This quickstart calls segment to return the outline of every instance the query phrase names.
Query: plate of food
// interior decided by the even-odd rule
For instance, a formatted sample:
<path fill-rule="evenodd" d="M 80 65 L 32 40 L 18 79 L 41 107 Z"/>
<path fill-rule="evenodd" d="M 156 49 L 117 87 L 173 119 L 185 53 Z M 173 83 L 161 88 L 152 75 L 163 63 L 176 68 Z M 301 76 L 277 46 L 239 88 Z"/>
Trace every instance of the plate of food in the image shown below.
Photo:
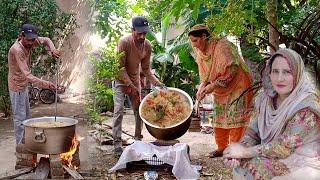
<path fill-rule="evenodd" d="M 193 105 L 191 97 L 187 93 L 182 90 L 175 88 L 167 87 L 169 88 L 162 89 L 149 93 L 142 101 L 139 108 L 139 112 L 142 119 L 145 123 L 153 127 L 158 128 L 169 128 L 177 126 L 185 121 L 189 118 L 191 114 L 193 109 Z"/>

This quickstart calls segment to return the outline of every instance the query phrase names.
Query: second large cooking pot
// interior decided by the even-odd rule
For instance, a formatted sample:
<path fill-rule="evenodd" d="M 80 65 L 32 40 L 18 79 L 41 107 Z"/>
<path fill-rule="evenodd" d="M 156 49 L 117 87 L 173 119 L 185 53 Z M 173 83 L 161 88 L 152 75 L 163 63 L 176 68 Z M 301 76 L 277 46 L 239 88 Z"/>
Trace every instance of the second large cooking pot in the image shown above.
<path fill-rule="evenodd" d="M 69 151 L 72 144 L 72 141 L 75 136 L 76 125 L 78 121 L 74 119 L 65 117 L 56 117 L 56 121 L 61 123 L 61 125 L 54 127 L 44 127 L 45 124 L 55 122 L 55 117 L 41 117 L 39 118 L 35 118 L 29 119 L 23 122 L 25 129 L 25 142 L 26 148 L 32 152 L 40 154 L 60 154 Z M 41 125 L 40 127 L 39 122 Z"/>
<path fill-rule="evenodd" d="M 152 124 L 142 117 L 141 116 L 142 107 L 147 98 L 152 95 L 153 92 L 149 93 L 142 101 L 139 107 L 139 112 L 140 116 L 144 122 L 149 133 L 154 137 L 160 140 L 173 140 L 178 138 L 185 134 L 189 128 L 191 120 L 190 115 L 191 117 L 193 106 L 193 102 L 191 98 L 187 93 L 180 89 L 169 87 L 166 89 L 169 91 L 175 91 L 183 95 L 188 104 L 190 105 L 191 109 L 187 117 L 183 120 L 177 124 L 167 127 L 160 127 L 153 124 Z"/>

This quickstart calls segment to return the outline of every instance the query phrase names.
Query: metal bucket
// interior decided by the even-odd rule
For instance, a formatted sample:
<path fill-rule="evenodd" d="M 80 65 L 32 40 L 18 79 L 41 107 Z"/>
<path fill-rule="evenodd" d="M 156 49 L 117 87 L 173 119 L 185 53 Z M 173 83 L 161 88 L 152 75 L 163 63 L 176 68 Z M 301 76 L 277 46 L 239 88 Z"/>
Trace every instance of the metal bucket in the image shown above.
<path fill-rule="evenodd" d="M 175 91 L 183 95 L 186 99 L 191 108 L 191 109 L 187 117 L 183 120 L 177 124 L 167 127 L 160 127 L 153 124 L 152 124 L 142 117 L 141 118 L 144 122 L 149 133 L 154 137 L 160 140 L 173 140 L 178 138 L 185 134 L 189 128 L 191 120 L 190 115 L 191 117 L 193 106 L 193 102 L 191 98 L 187 93 L 182 90 L 175 88 L 167 87 L 168 91 Z M 151 92 L 143 99 L 139 107 L 139 113 L 141 117 L 141 115 L 142 107 L 147 98 L 152 95 L 153 92 Z"/>
<path fill-rule="evenodd" d="M 22 123 L 25 127 L 25 144 L 27 149 L 32 152 L 40 154 L 60 154 L 69 151 L 72 144 L 72 141 L 75 136 L 76 125 L 78 121 L 74 119 L 65 117 L 56 117 L 56 121 L 64 124 L 58 127 L 42 127 L 34 125 L 34 123 L 41 122 L 55 122 L 55 117 L 41 117 L 39 118 L 34 118 L 26 120 Z"/>

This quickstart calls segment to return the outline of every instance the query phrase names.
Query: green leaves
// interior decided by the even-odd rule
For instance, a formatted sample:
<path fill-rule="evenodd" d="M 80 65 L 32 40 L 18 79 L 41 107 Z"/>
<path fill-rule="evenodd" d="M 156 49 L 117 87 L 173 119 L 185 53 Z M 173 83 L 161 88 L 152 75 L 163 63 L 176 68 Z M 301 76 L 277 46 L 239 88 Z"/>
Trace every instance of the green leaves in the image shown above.
<path fill-rule="evenodd" d="M 100 53 L 90 57 L 91 62 L 93 66 L 94 71 L 92 76 L 89 81 L 88 91 L 92 94 L 87 99 L 87 109 L 89 113 L 93 120 L 101 120 L 96 115 L 106 111 L 112 111 L 113 107 L 113 92 L 111 86 L 111 82 L 118 76 L 120 68 L 119 60 L 123 55 L 123 53 L 118 53 L 112 48 L 104 48 Z"/>
<path fill-rule="evenodd" d="M 161 119 L 165 116 L 165 111 L 166 107 L 161 105 L 157 105 L 156 108 L 156 121 L 160 120 Z"/>
<path fill-rule="evenodd" d="M 120 69 L 119 70 L 120 65 L 119 64 L 119 60 L 123 55 L 123 53 L 116 53 L 115 51 L 108 49 L 103 49 L 100 55 L 98 54 L 95 56 L 91 56 L 91 61 L 93 65 L 95 70 L 94 77 L 94 81 L 102 81 L 106 79 L 110 80 L 114 80 L 118 74 Z"/>
<path fill-rule="evenodd" d="M 192 16 L 194 20 L 197 20 L 198 19 L 198 15 L 200 10 L 200 6 L 202 2 L 201 0 L 197 0 L 197 2 L 196 0 L 193 8 L 192 15 Z"/>
<path fill-rule="evenodd" d="M 142 5 L 146 2 L 139 0 L 134 3 L 130 2 L 126 0 L 97 0 L 92 3 L 92 7 L 96 10 L 97 14 L 95 24 L 96 30 L 102 37 L 106 37 L 108 40 L 108 44 L 116 45 L 119 39 L 125 32 L 129 32 L 131 24 L 130 20 L 133 16 L 137 14 L 141 15 L 146 14 Z"/>
<path fill-rule="evenodd" d="M 246 9 L 247 5 L 246 2 L 248 1 L 228 1 L 227 3 L 217 2 L 215 4 L 211 5 L 218 10 L 217 13 L 215 13 L 207 17 L 205 21 L 208 26 L 210 27 L 214 27 L 214 30 L 215 34 L 219 34 L 224 33 L 229 35 L 233 35 L 240 36 L 247 30 L 247 24 L 252 21 L 255 16 L 251 10 L 250 9 Z"/>
<path fill-rule="evenodd" d="M 264 61 L 265 57 L 259 53 L 267 51 L 268 43 L 268 26 L 266 6 L 269 1 L 263 0 L 173 0 L 136 0 L 133 5 L 128 5 L 129 1 L 123 0 L 98 0 L 96 4 L 98 4 L 97 9 L 101 16 L 97 18 L 97 27 L 101 26 L 100 32 L 112 40 L 110 44 L 114 44 L 118 42 L 118 36 L 129 29 L 129 18 L 136 14 L 142 14 L 147 15 L 154 33 L 161 32 L 161 42 L 158 42 L 153 34 L 148 34 L 147 38 L 151 41 L 153 48 L 153 68 L 156 69 L 156 74 L 169 86 L 178 87 L 183 89 L 192 93 L 192 89 L 187 89 L 199 82 L 197 74 L 198 68 L 191 54 L 192 50 L 188 41 L 187 32 L 194 24 L 203 23 L 207 24 L 216 37 L 221 35 L 226 36 L 236 36 L 240 42 L 241 52 L 244 58 L 257 63 Z M 301 1 L 295 0 L 278 2 L 278 17 L 279 31 L 284 35 L 279 39 L 288 46 L 295 47 L 298 43 L 291 39 L 300 36 L 305 38 L 298 41 L 303 41 L 304 45 L 314 43 L 305 51 L 307 59 L 314 67 L 318 67 L 319 57 L 315 56 L 320 53 L 312 53 L 313 49 L 319 49 L 320 36 L 318 32 L 319 26 L 315 23 L 310 25 L 304 22 L 307 16 L 312 12 L 319 8 L 319 4 L 318 0 Z M 169 41 L 168 38 L 168 29 L 181 27 L 185 30 L 182 34 Z M 304 34 L 300 27 L 302 27 L 309 31 L 309 34 Z M 300 52 L 304 52 L 302 49 L 297 48 Z"/>

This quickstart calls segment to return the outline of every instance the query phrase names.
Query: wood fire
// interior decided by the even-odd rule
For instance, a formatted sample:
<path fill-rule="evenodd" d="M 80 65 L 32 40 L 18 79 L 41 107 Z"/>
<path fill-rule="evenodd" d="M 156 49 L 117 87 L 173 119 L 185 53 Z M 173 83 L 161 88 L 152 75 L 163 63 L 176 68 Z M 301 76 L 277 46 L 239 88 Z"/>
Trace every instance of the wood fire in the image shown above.
<path fill-rule="evenodd" d="M 75 135 L 72 140 L 72 144 L 69 151 L 64 153 L 60 154 L 61 159 L 63 164 L 67 165 L 69 167 L 73 167 L 75 169 L 79 168 L 72 164 L 73 155 L 76 153 L 77 149 L 78 151 L 79 142 L 76 137 Z"/>

